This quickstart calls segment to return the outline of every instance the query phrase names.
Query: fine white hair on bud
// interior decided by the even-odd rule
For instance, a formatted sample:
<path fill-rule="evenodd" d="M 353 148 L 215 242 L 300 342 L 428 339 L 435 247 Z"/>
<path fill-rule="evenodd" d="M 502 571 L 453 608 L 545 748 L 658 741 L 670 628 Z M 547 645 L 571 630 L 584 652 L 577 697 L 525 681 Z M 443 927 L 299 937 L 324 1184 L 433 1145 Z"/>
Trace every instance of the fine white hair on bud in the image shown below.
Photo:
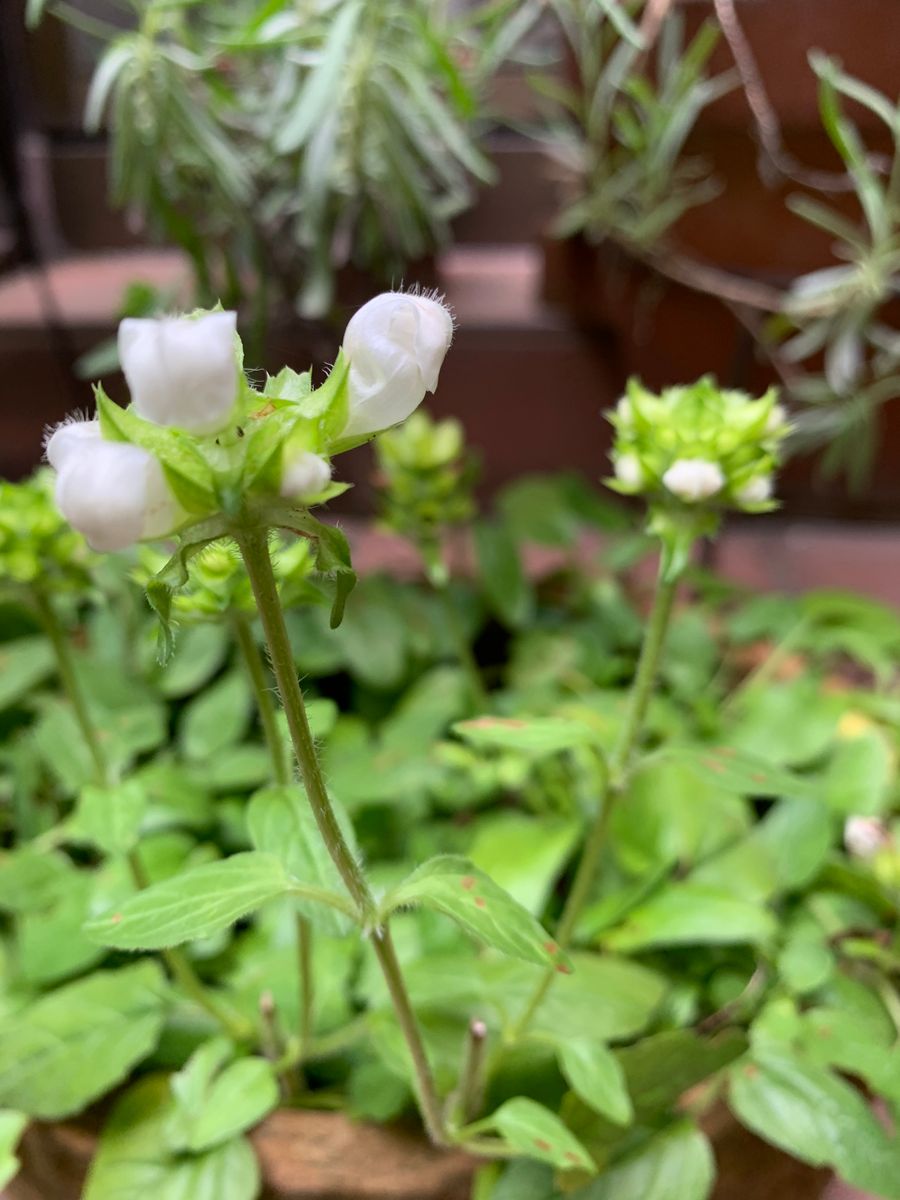
<path fill-rule="evenodd" d="M 283 497 L 303 501 L 319 495 L 328 485 L 331 479 L 332 468 L 328 461 L 309 451 L 301 451 L 291 456 L 286 456 L 280 488 L 280 493 Z"/>
<path fill-rule="evenodd" d="M 720 492 L 724 485 L 725 481 L 722 471 L 718 464 L 702 459 L 680 459 L 673 463 L 662 477 L 663 484 L 673 494 L 688 503 L 696 503 L 710 498 Z"/>
<path fill-rule="evenodd" d="M 627 488 L 636 490 L 643 486 L 645 479 L 644 471 L 637 456 L 629 453 L 616 455 L 614 462 L 614 472 L 617 480 Z"/>
<path fill-rule="evenodd" d="M 848 818 L 844 827 L 844 843 L 849 853 L 862 859 L 869 859 L 890 844 L 890 835 L 883 821 L 876 817 L 856 815 Z"/>
<path fill-rule="evenodd" d="M 748 481 L 736 494 L 737 502 L 744 504 L 760 504 L 772 498 L 774 482 L 771 474 L 757 476 Z"/>
<path fill-rule="evenodd" d="M 64 518 L 85 537 L 93 549 L 102 552 L 122 550 L 142 539 L 162 536 L 171 532 L 181 519 L 181 510 L 167 483 L 161 466 L 156 458 L 146 450 L 130 444 L 103 440 L 97 420 L 62 424 L 51 436 L 46 446 L 46 457 L 57 473 L 55 493 L 56 504 Z"/>
<path fill-rule="evenodd" d="M 341 435 L 355 437 L 379 432 L 403 421 L 420 405 L 426 393 L 436 389 L 442 364 L 453 337 L 453 319 L 449 308 L 433 295 L 391 292 L 376 296 L 353 315 L 345 331 L 343 349 L 349 361 L 348 387 L 349 397 L 349 420 Z"/>
<path fill-rule="evenodd" d="M 197 318 L 125 319 L 120 323 L 118 335 L 119 356 L 129 388 L 134 409 L 141 417 L 156 424 L 177 427 L 199 434 L 215 433 L 227 425 L 233 413 L 238 389 L 238 370 L 235 353 L 236 312 L 214 312 Z"/>

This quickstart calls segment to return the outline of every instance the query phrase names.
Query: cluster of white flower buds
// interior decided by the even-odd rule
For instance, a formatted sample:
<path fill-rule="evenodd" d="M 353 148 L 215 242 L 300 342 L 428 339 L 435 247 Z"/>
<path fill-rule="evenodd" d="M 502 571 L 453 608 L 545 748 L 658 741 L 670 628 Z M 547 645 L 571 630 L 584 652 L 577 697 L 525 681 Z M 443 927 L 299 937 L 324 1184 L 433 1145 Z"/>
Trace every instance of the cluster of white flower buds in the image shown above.
<path fill-rule="evenodd" d="M 454 333 L 451 312 L 436 298 L 410 293 L 385 293 L 363 306 L 348 323 L 342 348 L 347 367 L 344 419 L 325 444 L 307 445 L 303 439 L 285 438 L 278 476 L 272 487 L 279 496 L 304 504 L 316 501 L 329 486 L 332 472 L 330 456 L 406 419 L 437 385 L 440 369 Z M 119 356 L 131 396 L 130 411 L 143 421 L 181 433 L 201 444 L 220 439 L 223 446 L 248 415 L 257 420 L 266 408 L 242 377 L 235 312 L 214 312 L 181 318 L 123 320 L 119 330 Z M 60 425 L 47 440 L 46 457 L 57 473 L 56 502 L 62 514 L 98 551 L 122 550 L 140 540 L 172 534 L 188 517 L 169 481 L 165 467 L 152 449 L 107 437 L 99 420 L 75 420 Z"/>
<path fill-rule="evenodd" d="M 610 417 L 617 433 L 612 456 L 615 478 L 609 484 L 624 494 L 646 494 L 659 504 L 667 501 L 686 506 L 731 507 L 753 512 L 764 511 L 773 507 L 774 472 L 778 465 L 780 443 L 790 427 L 773 391 L 756 400 L 740 392 L 719 389 L 712 379 L 706 378 L 691 386 L 669 388 L 657 397 L 632 380 L 627 393 Z"/>

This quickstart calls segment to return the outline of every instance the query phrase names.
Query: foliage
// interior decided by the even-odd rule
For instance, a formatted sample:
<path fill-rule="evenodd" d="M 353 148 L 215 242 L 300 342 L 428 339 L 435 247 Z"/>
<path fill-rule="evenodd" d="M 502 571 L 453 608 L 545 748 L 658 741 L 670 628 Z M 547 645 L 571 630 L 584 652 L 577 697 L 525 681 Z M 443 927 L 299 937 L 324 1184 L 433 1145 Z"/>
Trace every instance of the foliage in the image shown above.
<path fill-rule="evenodd" d="M 790 196 L 788 204 L 798 216 L 835 238 L 834 253 L 840 264 L 815 271 L 793 281 L 775 328 L 793 333 L 777 350 L 787 364 L 807 364 L 805 372 L 791 382 L 791 395 L 801 403 L 796 432 L 802 444 L 829 444 L 823 466 L 830 471 L 846 465 L 852 481 L 861 482 L 871 465 L 876 435 L 875 419 L 880 406 L 900 396 L 900 337 L 891 326 L 888 309 L 900 281 L 900 105 L 843 71 L 837 61 L 816 53 L 810 61 L 820 80 L 820 107 L 823 125 L 845 168 L 862 216 L 856 223 L 837 210 L 806 195 Z M 880 161 L 866 146 L 857 124 L 846 110 L 846 101 L 863 106 L 887 128 L 892 148 L 887 162 Z"/>
<path fill-rule="evenodd" d="M 539 928 L 554 925 L 623 716 L 643 618 L 627 577 L 578 559 L 586 535 L 617 529 L 606 556 L 635 558 L 646 544 L 626 515 L 568 477 L 523 479 L 501 496 L 492 519 L 527 590 L 528 620 L 501 606 L 486 574 L 451 584 L 462 627 L 489 685 L 489 713 L 474 708 L 439 591 L 382 577 L 364 578 L 339 630 L 328 632 L 326 610 L 302 601 L 287 611 L 297 667 L 311 686 L 308 706 L 346 826 L 375 876 L 441 1092 L 458 1087 L 470 1019 L 484 1023 L 490 1053 L 462 1137 L 497 1143 L 516 1160 L 484 1177 L 489 1197 L 540 1195 L 707 1197 L 714 1177 L 714 1150 L 682 1104 L 689 1092 L 694 1114 L 723 1091 L 737 1119 L 804 1161 L 830 1164 L 853 1184 L 897 1197 L 897 1152 L 847 1075 L 896 1108 L 896 878 L 884 866 L 896 860 L 896 684 L 900 627 L 895 614 L 845 594 L 749 597 L 696 573 L 696 603 L 676 613 L 647 727 L 568 958 Z M 43 637 L 22 599 L 3 610 L 3 655 L 21 659 L 21 687 L 4 689 L 0 881 L 4 949 L 0 1089 L 9 1157 L 24 1118 L 72 1114 L 141 1068 L 109 1117 L 85 1195 L 94 1200 L 151 1187 L 163 1195 L 252 1198 L 260 1184 L 245 1132 L 276 1103 L 276 1075 L 296 1106 L 316 1105 L 320 1088 L 354 1106 L 383 1098 L 382 1119 L 408 1107 L 412 1068 L 388 1014 L 386 984 L 370 969 L 335 873 L 324 867 L 302 788 L 272 788 L 270 761 L 234 683 L 238 661 L 223 617 L 231 598 L 245 612 L 232 564 L 213 551 L 189 564 L 193 608 L 169 667 L 154 662 L 153 627 L 126 557 L 103 564 L 103 589 L 84 583 L 74 660 L 93 718 L 106 731 L 129 790 L 98 794 L 68 702 L 55 692 Z M 298 913 L 313 926 L 316 993 L 310 1028 L 302 1037 L 293 938 Z M 876 816 L 888 832 L 880 867 L 842 850 L 843 821 L 852 812 Z M 204 1007 L 183 975 L 113 948 L 179 944 L 215 1003 Z M 531 518 L 537 539 L 557 545 L 557 565 L 536 579 L 522 569 Z M 525 1013 L 548 956 L 562 969 L 528 1021 Z M 770 655 L 747 677 L 745 658 L 764 641 Z M 301 553 L 287 540 L 280 545 L 289 578 Z M 224 1039 L 216 1012 L 224 1006 L 239 1033 Z M 801 652 L 806 671 L 794 678 L 779 665 Z M 267 1004 L 277 1013 L 276 1047 L 267 1040 Z M 138 895 L 129 860 L 150 886 Z"/>
<path fill-rule="evenodd" d="M 731 74 L 709 79 L 704 70 L 717 38 L 716 26 L 709 22 L 685 48 L 681 17 L 673 16 L 664 21 L 653 72 L 647 69 L 648 47 L 629 14 L 629 7 L 589 0 L 555 0 L 551 6 L 568 51 L 574 61 L 576 77 L 572 83 L 563 82 L 555 75 L 537 74 L 533 83 L 555 113 L 546 132 L 550 151 L 568 172 L 573 196 L 557 219 L 558 234 L 584 233 L 596 241 L 608 237 L 640 250 L 654 249 L 686 211 L 714 197 L 720 188 L 703 159 L 684 153 L 685 143 L 701 111 L 734 85 Z"/>
<path fill-rule="evenodd" d="M 111 190 L 116 203 L 141 216 L 151 233 L 183 248 L 193 263 L 199 304 L 222 297 L 230 307 L 247 295 L 260 324 L 275 298 L 313 317 L 327 313 L 333 300 L 335 273 L 349 263 L 389 283 L 401 279 L 406 266 L 448 241 L 450 219 L 472 203 L 477 185 L 491 180 L 493 171 L 478 145 L 484 85 L 503 57 L 496 14 L 452 18 L 444 5 L 396 0 L 370 5 L 348 0 L 200 5 L 191 0 L 153 0 L 139 6 L 135 30 L 115 31 L 96 67 L 84 117 L 93 132 L 105 117 L 111 136 Z M 60 4 L 58 16 L 71 19 L 69 10 Z"/>

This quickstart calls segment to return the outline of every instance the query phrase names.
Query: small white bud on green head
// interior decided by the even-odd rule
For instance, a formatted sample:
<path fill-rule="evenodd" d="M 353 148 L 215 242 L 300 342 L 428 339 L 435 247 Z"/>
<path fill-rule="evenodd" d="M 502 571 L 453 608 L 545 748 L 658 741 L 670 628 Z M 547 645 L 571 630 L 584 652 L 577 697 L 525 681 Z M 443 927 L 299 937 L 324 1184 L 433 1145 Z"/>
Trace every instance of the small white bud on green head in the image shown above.
<path fill-rule="evenodd" d="M 330 464 L 324 459 L 309 451 L 300 451 L 286 457 L 280 488 L 280 493 L 283 497 L 303 501 L 314 498 L 324 491 L 330 482 L 332 470 Z"/>
<path fill-rule="evenodd" d="M 662 482 L 671 493 L 687 503 L 697 503 L 717 495 L 724 486 L 725 480 L 721 469 L 717 463 L 698 458 L 696 459 L 680 459 L 673 463 L 662 477 Z"/>
<path fill-rule="evenodd" d="M 215 433 L 225 427 L 233 415 L 238 387 L 238 370 L 235 354 L 236 313 L 232 312 L 214 312 L 196 318 L 124 319 L 119 326 L 118 343 L 120 360 L 129 388 L 134 410 L 141 417 L 156 424 L 184 429 L 197 434 Z"/>
<path fill-rule="evenodd" d="M 772 475 L 768 474 L 754 477 L 738 490 L 735 497 L 740 504 L 759 504 L 770 500 L 773 494 L 774 481 Z"/>
<path fill-rule="evenodd" d="M 645 481 L 644 471 L 637 456 L 629 453 L 616 455 L 614 462 L 614 472 L 617 480 L 627 489 L 636 491 L 642 487 Z"/>

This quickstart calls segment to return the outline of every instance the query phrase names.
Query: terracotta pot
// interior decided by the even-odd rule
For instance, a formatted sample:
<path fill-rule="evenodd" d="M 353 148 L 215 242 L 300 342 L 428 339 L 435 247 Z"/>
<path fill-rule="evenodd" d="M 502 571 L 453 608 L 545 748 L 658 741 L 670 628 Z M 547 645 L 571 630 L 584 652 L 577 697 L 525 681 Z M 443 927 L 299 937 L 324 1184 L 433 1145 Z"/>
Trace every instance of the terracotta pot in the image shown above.
<path fill-rule="evenodd" d="M 261 1200 L 469 1200 L 475 1163 L 464 1154 L 436 1151 L 416 1134 L 403 1129 L 355 1123 L 340 1114 L 285 1110 L 271 1115 L 251 1136 L 261 1163 L 264 1183 Z M 719 1178 L 712 1200 L 750 1200 L 762 1196 L 789 1200 L 818 1200 L 828 1181 L 828 1173 L 804 1166 L 744 1131 L 724 1108 L 715 1111 L 706 1123 L 719 1163 Z M 96 1143 L 96 1129 L 74 1123 L 32 1125 L 25 1135 L 20 1150 L 23 1170 L 6 1192 L 6 1200 L 78 1200 Z"/>

